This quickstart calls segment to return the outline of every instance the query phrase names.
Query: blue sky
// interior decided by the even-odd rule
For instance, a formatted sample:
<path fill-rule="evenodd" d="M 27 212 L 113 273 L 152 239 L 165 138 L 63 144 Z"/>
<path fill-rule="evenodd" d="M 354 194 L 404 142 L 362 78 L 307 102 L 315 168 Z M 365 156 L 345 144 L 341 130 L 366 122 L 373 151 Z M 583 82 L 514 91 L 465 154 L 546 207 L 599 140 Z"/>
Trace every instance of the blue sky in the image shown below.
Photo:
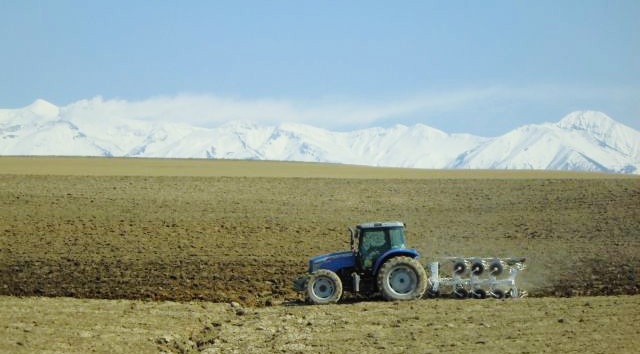
<path fill-rule="evenodd" d="M 158 114 L 152 109 L 145 115 L 210 126 L 232 119 L 245 119 L 274 124 L 285 120 L 339 130 L 396 124 L 425 124 L 450 132 L 466 132 L 488 136 L 501 134 L 520 125 L 556 121 L 573 110 L 599 110 L 636 129 L 640 129 L 640 20 L 640 1 L 224 1 L 66 1 L 0 0 L 0 108 L 19 108 L 41 98 L 60 106 L 97 97 L 93 102 L 140 107 L 163 106 L 168 114 Z M 198 110 L 218 110 L 219 114 L 198 114 Z M 193 105 L 180 113 L 184 105 Z"/>

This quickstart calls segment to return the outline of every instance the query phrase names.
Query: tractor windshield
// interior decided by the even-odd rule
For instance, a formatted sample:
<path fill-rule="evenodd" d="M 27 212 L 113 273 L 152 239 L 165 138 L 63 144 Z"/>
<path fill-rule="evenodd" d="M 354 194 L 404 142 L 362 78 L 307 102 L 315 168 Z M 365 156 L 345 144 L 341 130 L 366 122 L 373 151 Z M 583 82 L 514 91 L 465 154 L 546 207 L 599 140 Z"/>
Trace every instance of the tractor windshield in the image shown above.
<path fill-rule="evenodd" d="M 399 228 L 393 228 L 389 229 L 390 241 L 391 248 L 405 248 L 405 241 L 404 232 L 403 228 L 397 227 Z"/>
<path fill-rule="evenodd" d="M 374 228 L 361 230 L 360 244 L 359 246 L 361 265 L 363 269 L 370 269 L 378 257 L 388 250 L 394 248 L 405 248 L 404 231 L 402 227 L 396 227 L 388 228 Z"/>

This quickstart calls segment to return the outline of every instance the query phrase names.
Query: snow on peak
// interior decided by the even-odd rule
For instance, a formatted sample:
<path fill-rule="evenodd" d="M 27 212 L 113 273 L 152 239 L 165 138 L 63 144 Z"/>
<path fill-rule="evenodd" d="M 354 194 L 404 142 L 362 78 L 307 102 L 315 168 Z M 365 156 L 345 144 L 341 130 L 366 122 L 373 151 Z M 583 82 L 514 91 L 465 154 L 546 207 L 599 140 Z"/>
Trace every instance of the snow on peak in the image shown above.
<path fill-rule="evenodd" d="M 276 126 L 265 125 L 250 121 L 232 121 L 213 128 L 198 128 L 181 124 L 155 123 L 122 116 L 122 111 L 114 104 L 104 113 L 98 112 L 83 102 L 60 108 L 44 100 L 37 100 L 27 107 L 11 110 L 0 110 L 0 155 L 33 155 L 46 154 L 61 155 L 220 158 L 311 161 L 397 167 L 432 168 L 567 169 L 640 174 L 640 132 L 617 122 L 600 112 L 590 111 L 575 111 L 554 124 L 533 125 L 521 127 L 499 137 L 487 138 L 464 134 L 450 134 L 422 124 L 367 128 L 353 131 L 337 132 L 298 123 L 283 123 Z"/>
<path fill-rule="evenodd" d="M 261 128 L 256 122 L 249 120 L 235 120 L 224 123 L 218 127 L 219 130 L 230 131 L 246 131 L 255 130 Z"/>
<path fill-rule="evenodd" d="M 611 129 L 614 125 L 619 124 L 602 112 L 594 111 L 576 111 L 567 115 L 558 122 L 557 126 L 564 129 L 572 129 L 583 130 L 591 132 L 602 132 Z"/>
<path fill-rule="evenodd" d="M 60 110 L 57 106 L 49 102 L 42 99 L 36 99 L 33 103 L 26 107 L 27 110 L 40 117 L 47 119 L 52 119 L 58 117 Z"/>
<path fill-rule="evenodd" d="M 630 157 L 636 161 L 640 161 L 640 133 L 633 129 L 612 119 L 602 112 L 592 111 L 579 111 L 569 114 L 556 124 L 560 128 L 586 135 L 597 141 L 600 146 L 616 150 L 624 155 Z"/>

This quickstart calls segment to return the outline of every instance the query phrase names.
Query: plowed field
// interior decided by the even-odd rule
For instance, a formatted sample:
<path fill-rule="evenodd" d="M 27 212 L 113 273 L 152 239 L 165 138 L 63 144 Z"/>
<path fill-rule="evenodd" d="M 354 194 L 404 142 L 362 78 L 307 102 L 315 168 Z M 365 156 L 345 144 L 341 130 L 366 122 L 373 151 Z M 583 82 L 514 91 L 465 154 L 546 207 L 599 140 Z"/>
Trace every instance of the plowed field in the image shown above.
<path fill-rule="evenodd" d="M 175 160 L 177 173 L 191 167 L 195 176 L 170 176 L 170 169 L 149 168 L 144 176 L 127 176 L 126 163 L 135 171 L 137 160 L 112 160 L 125 165 L 120 172 L 101 167 L 118 175 L 90 175 L 94 165 L 114 163 L 107 159 L 88 160 L 77 168 L 75 175 L 56 174 L 56 166 L 79 162 L 73 159 L 26 159 L 34 168 L 49 164 L 51 172 L 0 174 L 0 295 L 76 296 L 81 298 L 234 301 L 255 306 L 298 296 L 291 289 L 291 279 L 305 271 L 309 256 L 348 248 L 347 227 L 363 221 L 400 220 L 407 222 L 409 243 L 423 254 L 424 261 L 449 256 L 527 256 L 529 268 L 521 277 L 521 286 L 534 296 L 637 294 L 640 263 L 640 179 L 584 174 L 559 174 L 552 178 L 527 177 L 527 172 L 506 172 L 476 179 L 472 170 L 436 178 L 428 174 L 405 177 L 399 169 L 399 178 L 386 177 L 367 178 L 366 169 L 358 178 L 260 177 L 261 171 L 288 171 L 293 176 L 304 174 L 305 165 L 283 164 L 243 163 L 247 176 L 224 177 L 224 164 Z M 328 175 L 333 167 L 337 176 L 348 167 L 325 166 Z M 198 171 L 213 171 L 220 175 L 201 176 Z"/>
<path fill-rule="evenodd" d="M 400 170 L 331 165 L 225 161 L 52 158 L 1 158 L 0 163 L 0 290 L 2 309 L 0 313 L 0 352 L 130 352 L 135 351 L 342 352 L 364 347 L 366 352 L 464 352 L 473 351 L 530 352 L 632 352 L 637 345 L 638 296 L 638 285 L 640 266 L 640 178 L 613 175 L 534 172 Z M 305 271 L 309 256 L 348 248 L 347 226 L 373 220 L 401 220 L 407 222 L 409 243 L 423 254 L 424 262 L 451 256 L 526 256 L 528 268 L 519 278 L 521 286 L 531 298 L 511 301 L 480 301 L 424 300 L 407 303 L 361 302 L 332 306 L 281 306 L 258 308 L 265 305 L 296 304 L 300 296 L 291 290 L 291 279 Z M 15 296 L 69 297 L 118 300 L 51 299 L 42 297 L 20 298 Z M 139 300 L 201 301 L 195 303 L 145 302 Z M 575 296 L 616 295 L 593 298 Z"/>

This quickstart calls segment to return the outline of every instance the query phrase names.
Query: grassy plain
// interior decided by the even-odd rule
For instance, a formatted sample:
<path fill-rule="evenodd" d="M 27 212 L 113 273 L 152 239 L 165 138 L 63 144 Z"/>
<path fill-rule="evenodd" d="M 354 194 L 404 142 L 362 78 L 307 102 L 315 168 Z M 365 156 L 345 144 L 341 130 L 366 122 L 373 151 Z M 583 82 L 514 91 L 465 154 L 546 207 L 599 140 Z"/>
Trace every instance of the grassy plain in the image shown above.
<path fill-rule="evenodd" d="M 86 298 L 230 302 L 235 300 L 246 306 L 274 304 L 299 298 L 291 289 L 291 280 L 305 269 L 309 256 L 349 248 L 346 227 L 364 221 L 397 219 L 408 223 L 409 241 L 429 261 L 452 255 L 525 256 L 529 267 L 521 276 L 521 286 L 533 296 L 557 296 L 637 294 L 640 268 L 640 177 L 562 172 L 434 171 L 268 162 L 185 160 L 0 157 L 0 294 L 11 296 L 45 296 Z M 13 352 L 22 343 L 26 349 L 38 332 L 51 343 L 72 342 L 63 352 L 86 347 L 78 340 L 87 332 L 61 332 L 56 329 L 71 308 L 78 306 L 79 319 L 91 315 L 116 327 L 90 332 L 91 343 L 106 342 L 98 351 L 119 351 L 110 340 L 119 340 L 128 347 L 139 341 L 153 349 L 178 350 L 189 343 L 170 338 L 158 339 L 161 333 L 179 334 L 181 339 L 209 335 L 201 331 L 222 334 L 217 349 L 246 351 L 252 346 L 266 350 L 342 352 L 354 346 L 377 342 L 379 351 L 402 351 L 393 338 L 404 335 L 418 352 L 468 351 L 461 346 L 437 347 L 450 341 L 432 341 L 435 335 L 462 337 L 463 342 L 483 351 L 493 348 L 508 352 L 525 352 L 526 345 L 543 345 L 549 336 L 571 351 L 591 342 L 580 336 L 602 324 L 600 316 L 619 319 L 619 328 L 604 333 L 602 343 L 591 343 L 590 352 L 607 352 L 614 339 L 637 330 L 626 325 L 639 318 L 637 296 L 569 299 L 548 298 L 501 302 L 419 301 L 411 304 L 365 303 L 315 308 L 281 306 L 252 308 L 240 317 L 225 304 L 148 302 L 1 297 L 0 337 L 8 338 L 0 351 Z M 54 307 L 44 329 L 25 331 L 26 340 L 17 340 L 15 323 L 46 314 L 46 310 L 18 311 L 26 308 L 40 309 L 48 304 Z M 477 329 L 491 338 L 472 343 L 466 333 L 474 328 L 456 323 L 456 319 L 479 319 L 493 330 Z M 529 322 L 529 311 L 543 324 L 559 326 L 556 337 Z M 372 336 L 359 330 L 352 330 L 351 316 L 369 321 Z M 358 339 L 346 348 L 333 340 L 341 337 L 328 329 L 338 323 L 345 339 Z M 162 308 L 178 308 L 174 325 L 162 315 Z M 272 333 L 264 322 L 279 318 L 285 322 Z M 576 315 L 593 311 L 583 303 L 597 304 L 597 311 L 581 320 Z M 429 316 L 451 321 L 452 327 L 432 323 Z M 558 310 L 575 316 L 558 322 Z M 113 332 L 135 336 L 130 341 L 119 339 Z M 494 321 L 513 324 L 509 327 L 487 323 L 497 313 Z M 417 319 L 404 321 L 414 311 L 423 311 Z M 633 338 L 611 348 L 624 350 Z M 217 315 L 219 327 L 207 329 Z M 126 312 L 130 305 L 144 310 Z M 112 315 L 124 318 L 119 322 L 110 320 Z M 476 310 L 488 317 L 475 318 Z M 286 347 L 288 342 L 302 345 Z"/>

